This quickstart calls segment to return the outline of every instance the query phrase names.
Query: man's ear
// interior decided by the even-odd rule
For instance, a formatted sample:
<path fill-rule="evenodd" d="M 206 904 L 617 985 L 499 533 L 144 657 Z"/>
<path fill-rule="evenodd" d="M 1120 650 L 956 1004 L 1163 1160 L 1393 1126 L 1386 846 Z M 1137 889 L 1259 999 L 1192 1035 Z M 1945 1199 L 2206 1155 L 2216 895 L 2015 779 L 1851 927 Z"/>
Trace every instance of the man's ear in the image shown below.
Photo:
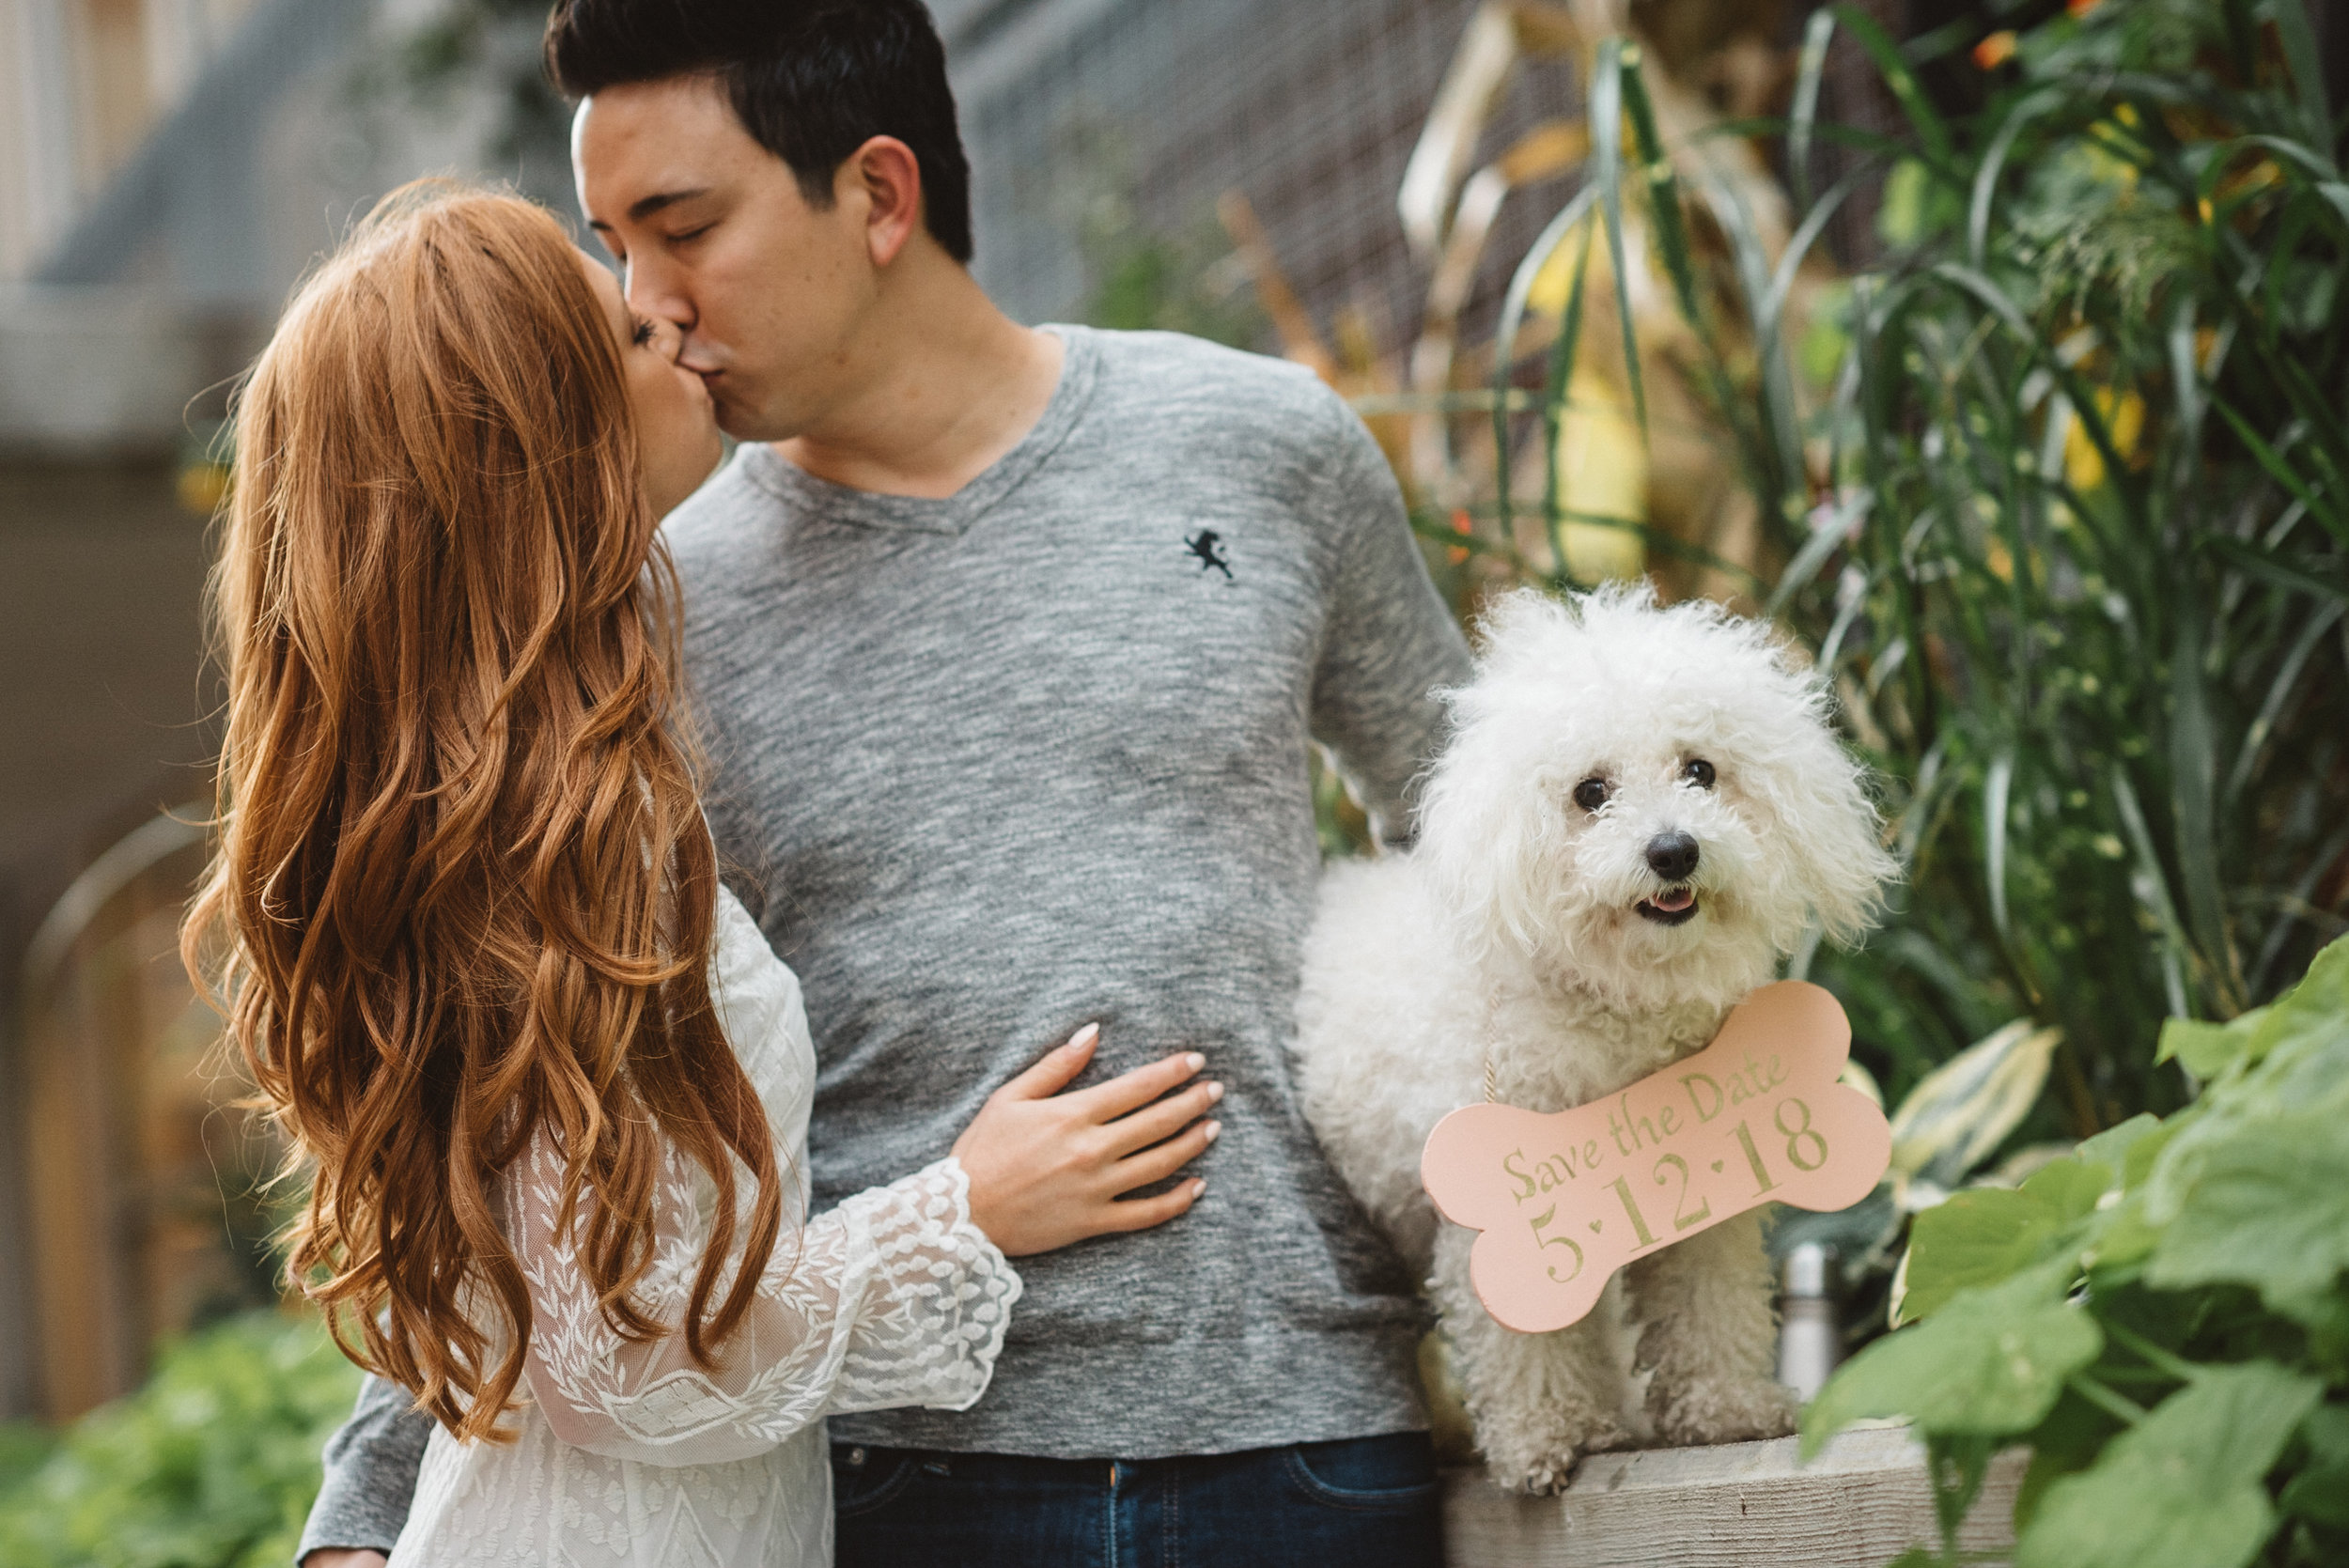
<path fill-rule="evenodd" d="M 882 135 L 868 139 L 844 163 L 836 178 L 844 196 L 851 190 L 862 193 L 866 204 L 865 225 L 868 252 L 875 266 L 886 269 L 923 225 L 923 194 L 918 159 L 911 149 L 897 138 Z"/>

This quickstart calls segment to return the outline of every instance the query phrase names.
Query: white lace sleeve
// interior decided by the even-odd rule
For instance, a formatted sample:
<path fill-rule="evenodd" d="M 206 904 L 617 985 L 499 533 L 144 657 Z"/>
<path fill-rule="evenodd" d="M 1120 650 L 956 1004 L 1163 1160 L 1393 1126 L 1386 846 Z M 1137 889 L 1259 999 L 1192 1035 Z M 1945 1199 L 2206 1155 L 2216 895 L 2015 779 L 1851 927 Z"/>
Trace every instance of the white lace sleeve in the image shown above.
<path fill-rule="evenodd" d="M 605 1319 L 571 1239 L 553 1231 L 562 1164 L 544 1133 L 508 1177 L 507 1220 L 529 1284 L 534 1322 L 527 1365 L 530 1388 L 556 1436 L 594 1453 L 666 1465 L 718 1463 L 762 1453 L 827 1412 L 910 1405 L 963 1410 L 985 1392 L 1020 1283 L 1015 1271 L 969 1218 L 966 1175 L 951 1157 L 896 1183 L 859 1194 L 802 1226 L 786 1225 L 740 1327 L 717 1348 L 716 1366 L 697 1368 L 679 1331 L 640 1344 L 619 1337 Z M 681 1322 L 706 1232 L 696 1190 L 708 1185 L 690 1157 L 672 1149 L 661 1183 L 656 1259 L 637 1296 L 657 1322 Z"/>
<path fill-rule="evenodd" d="M 1021 1281 L 1008 1262 L 970 1219 L 967 1175 L 951 1157 L 892 1185 L 866 1190 L 811 1220 L 805 1217 L 804 1104 L 815 1068 L 795 982 L 728 894 L 723 901 L 713 979 L 727 1033 L 769 1111 L 786 1190 L 785 1221 L 750 1311 L 707 1369 L 694 1364 L 680 1330 L 640 1344 L 621 1338 L 608 1324 L 570 1235 L 554 1225 L 564 1162 L 552 1134 L 542 1130 L 503 1178 L 504 1219 L 529 1286 L 533 1322 L 526 1371 L 531 1391 L 557 1437 L 599 1455 L 672 1466 L 728 1462 L 766 1452 L 828 1412 L 909 1405 L 966 1409 L 986 1390 Z M 669 1148 L 656 1196 L 654 1259 L 636 1294 L 648 1317 L 673 1327 L 681 1323 L 714 1210 L 714 1187 L 690 1155 Z M 751 1183 L 743 1173 L 739 1234 L 747 1228 Z"/>

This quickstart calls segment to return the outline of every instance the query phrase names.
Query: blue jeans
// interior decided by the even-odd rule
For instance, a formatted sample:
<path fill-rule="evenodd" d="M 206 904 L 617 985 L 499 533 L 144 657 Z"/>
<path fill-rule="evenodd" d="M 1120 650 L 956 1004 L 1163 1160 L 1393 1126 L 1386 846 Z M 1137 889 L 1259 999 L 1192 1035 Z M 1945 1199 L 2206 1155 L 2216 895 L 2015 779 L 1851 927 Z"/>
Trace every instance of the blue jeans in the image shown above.
<path fill-rule="evenodd" d="M 1069 1460 L 833 1445 L 837 1568 L 1287 1568 L 1324 1564 L 1356 1568 L 1439 1568 L 1441 1512 L 1430 1444 L 1425 1434 L 1407 1434 L 1210 1455 L 1139 1461 Z"/>

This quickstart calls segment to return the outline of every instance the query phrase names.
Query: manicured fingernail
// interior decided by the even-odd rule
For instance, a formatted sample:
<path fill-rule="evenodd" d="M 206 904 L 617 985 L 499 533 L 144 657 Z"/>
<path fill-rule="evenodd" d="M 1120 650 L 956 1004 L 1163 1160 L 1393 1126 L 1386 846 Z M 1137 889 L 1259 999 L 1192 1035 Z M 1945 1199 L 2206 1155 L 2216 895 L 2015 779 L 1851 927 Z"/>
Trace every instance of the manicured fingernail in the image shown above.
<path fill-rule="evenodd" d="M 1205 1126 L 1205 1141 L 1211 1144 L 1215 1141 L 1220 1135 L 1221 1129 L 1221 1123 L 1211 1121 Z"/>
<path fill-rule="evenodd" d="M 1206 1182 L 1203 1179 L 1196 1179 L 1191 1186 L 1194 1198 L 1203 1194 L 1206 1188 Z"/>
<path fill-rule="evenodd" d="M 1208 1083 L 1206 1094 L 1211 1104 L 1218 1102 L 1224 1096 L 1225 1087 L 1221 1081 Z"/>
<path fill-rule="evenodd" d="M 1074 1049 L 1088 1048 L 1097 1042 L 1099 1032 L 1098 1024 L 1088 1023 L 1068 1041 L 1068 1048 Z"/>
<path fill-rule="evenodd" d="M 1206 1059 L 1203 1053 L 1191 1052 L 1187 1055 L 1185 1059 L 1187 1065 L 1193 1073 L 1203 1069 L 1206 1064 Z"/>

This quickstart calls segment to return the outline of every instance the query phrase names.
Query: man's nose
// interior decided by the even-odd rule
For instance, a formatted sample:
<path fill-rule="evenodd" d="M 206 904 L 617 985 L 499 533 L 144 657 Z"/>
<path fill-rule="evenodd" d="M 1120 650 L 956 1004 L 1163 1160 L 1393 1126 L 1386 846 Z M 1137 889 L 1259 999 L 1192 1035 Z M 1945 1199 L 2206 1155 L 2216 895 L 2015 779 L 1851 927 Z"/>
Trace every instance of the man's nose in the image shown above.
<path fill-rule="evenodd" d="M 1700 847 L 1696 838 L 1683 831 L 1672 829 L 1650 839 L 1644 856 L 1655 874 L 1668 882 L 1683 881 L 1693 874 L 1699 862 Z"/>
<path fill-rule="evenodd" d="M 696 322 L 690 300 L 661 269 L 641 266 L 632 256 L 623 270 L 624 299 L 632 310 L 673 326 L 680 339 L 692 331 Z"/>

